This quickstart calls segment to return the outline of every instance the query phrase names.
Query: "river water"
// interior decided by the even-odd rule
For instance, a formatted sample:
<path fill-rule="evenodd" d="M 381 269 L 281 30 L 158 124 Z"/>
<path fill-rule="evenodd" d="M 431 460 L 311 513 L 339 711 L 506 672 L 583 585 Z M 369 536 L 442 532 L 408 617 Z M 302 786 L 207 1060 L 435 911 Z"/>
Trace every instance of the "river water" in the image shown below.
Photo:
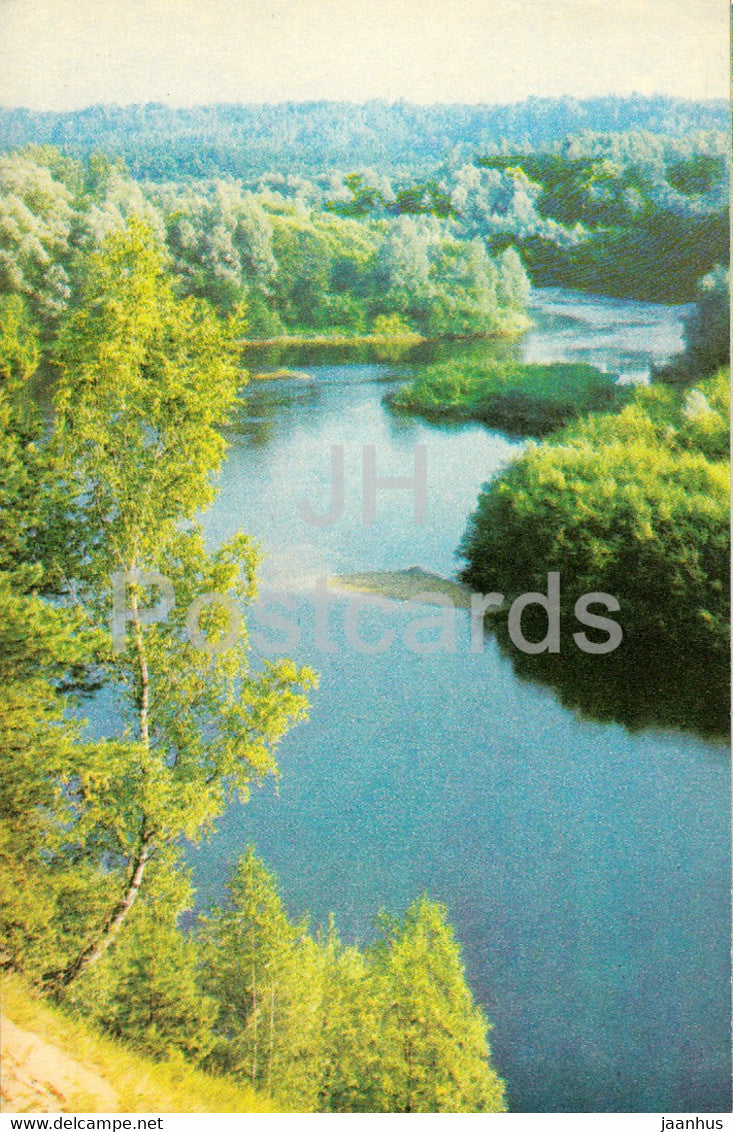
<path fill-rule="evenodd" d="M 417 622 L 437 610 L 395 601 L 361 610 L 358 629 L 368 645 L 392 630 L 395 640 L 382 652 L 354 646 L 343 593 L 329 600 L 330 649 L 316 632 L 312 588 L 317 578 L 351 571 L 422 569 L 450 576 L 459 566 L 454 553 L 479 490 L 524 443 L 478 426 L 438 427 L 391 416 L 382 398 L 398 382 L 452 345 L 418 351 L 398 362 L 314 352 L 249 358 L 250 369 L 296 364 L 312 378 L 252 384 L 232 430 L 219 498 L 204 520 L 212 543 L 241 528 L 261 541 L 263 598 L 289 603 L 279 632 L 252 614 L 261 653 L 292 655 L 320 672 L 309 720 L 291 733 L 281 747 L 282 779 L 255 791 L 248 805 L 231 807 L 210 842 L 190 853 L 201 905 L 220 895 L 227 871 L 250 840 L 279 878 L 288 909 L 322 924 L 332 910 L 343 938 L 367 941 L 378 909 L 400 911 L 421 891 L 444 903 L 461 944 L 470 984 L 494 1026 L 491 1037 L 494 1064 L 507 1081 L 512 1111 L 724 1111 L 730 1107 L 729 972 L 729 772 L 727 751 L 708 709 L 707 675 L 609 664 L 583 668 L 575 657 L 534 670 L 490 636 L 481 651 L 472 651 L 467 613 L 454 614 L 455 646 L 417 653 L 409 642 Z M 680 309 L 550 291 L 534 295 L 535 326 L 518 347 L 527 360 L 583 360 L 637 380 L 681 346 Z M 413 468 L 416 444 L 427 446 L 427 523 L 416 523 L 410 490 L 379 491 L 374 524 L 362 521 L 362 446 L 374 445 L 378 475 L 407 476 Z M 318 513 L 329 509 L 331 450 L 344 446 L 344 513 L 328 526 L 313 526 L 302 516 L 303 499 Z"/>

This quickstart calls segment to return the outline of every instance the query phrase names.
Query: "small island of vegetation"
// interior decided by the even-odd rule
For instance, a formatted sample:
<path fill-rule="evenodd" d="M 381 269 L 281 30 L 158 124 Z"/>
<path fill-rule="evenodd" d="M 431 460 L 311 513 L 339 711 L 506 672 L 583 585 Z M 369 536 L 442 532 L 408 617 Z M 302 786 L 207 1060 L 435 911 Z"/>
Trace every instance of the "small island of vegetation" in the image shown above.
<path fill-rule="evenodd" d="M 616 408 L 628 397 L 628 388 L 618 385 L 616 377 L 587 364 L 552 363 L 548 364 L 446 362 L 426 369 L 419 377 L 387 398 L 388 405 L 397 412 L 416 414 L 434 421 L 476 421 L 513 433 L 539 436 L 557 429 L 580 414 Z"/>

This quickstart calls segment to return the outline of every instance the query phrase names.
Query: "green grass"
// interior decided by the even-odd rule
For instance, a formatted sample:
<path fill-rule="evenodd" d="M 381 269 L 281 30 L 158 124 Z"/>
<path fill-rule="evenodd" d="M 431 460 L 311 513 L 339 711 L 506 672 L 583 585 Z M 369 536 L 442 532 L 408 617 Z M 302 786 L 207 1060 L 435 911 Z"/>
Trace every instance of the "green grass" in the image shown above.
<path fill-rule="evenodd" d="M 59 1049 L 87 1069 L 101 1077 L 118 1095 L 120 1112 L 202 1112 L 206 1113 L 265 1112 L 279 1111 L 271 1100 L 234 1081 L 206 1074 L 182 1060 L 156 1062 L 99 1032 L 88 1022 L 69 1013 L 31 990 L 16 976 L 3 976 L 1 1005 L 2 1015 L 20 1027 Z"/>
<path fill-rule="evenodd" d="M 418 415 L 433 420 L 464 421 L 472 420 L 523 435 L 543 435 L 560 427 L 582 414 L 618 408 L 629 396 L 627 389 L 616 384 L 616 378 L 589 365 L 560 363 L 544 364 L 525 364 L 514 362 L 498 362 L 487 364 L 447 362 L 429 368 L 412 382 L 399 390 L 387 400 L 395 411 Z"/>

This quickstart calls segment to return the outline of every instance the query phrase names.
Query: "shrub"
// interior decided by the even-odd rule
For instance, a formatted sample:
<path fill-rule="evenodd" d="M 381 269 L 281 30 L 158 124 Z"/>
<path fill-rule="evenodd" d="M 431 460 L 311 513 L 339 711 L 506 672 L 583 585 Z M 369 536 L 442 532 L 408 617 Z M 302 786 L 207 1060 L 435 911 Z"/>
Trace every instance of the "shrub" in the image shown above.
<path fill-rule="evenodd" d="M 585 592 L 602 591 L 616 596 L 622 607 L 618 617 L 626 636 L 635 641 L 667 640 L 693 651 L 727 649 L 729 608 L 728 575 L 729 466 L 723 455 L 728 412 L 725 402 L 725 375 L 721 374 L 684 396 L 667 389 L 639 390 L 633 402 L 617 415 L 594 415 L 579 421 L 543 444 L 531 444 L 517 462 L 481 491 L 476 512 L 471 516 L 460 550 L 467 562 L 462 578 L 482 592 L 500 591 L 510 598 L 545 587 L 548 571 L 559 571 L 568 582 L 561 601 L 571 610 L 576 597 Z"/>

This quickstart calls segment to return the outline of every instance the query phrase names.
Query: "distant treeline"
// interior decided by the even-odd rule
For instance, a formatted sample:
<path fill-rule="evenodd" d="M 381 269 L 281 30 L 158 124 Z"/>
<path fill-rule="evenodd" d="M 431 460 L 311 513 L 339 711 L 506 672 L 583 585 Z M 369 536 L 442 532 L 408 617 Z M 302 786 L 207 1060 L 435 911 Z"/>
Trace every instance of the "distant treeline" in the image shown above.
<path fill-rule="evenodd" d="M 29 144 L 51 144 L 78 158 L 96 149 L 123 157 L 136 178 L 162 180 L 225 175 L 246 178 L 276 168 L 298 172 L 375 165 L 385 171 L 434 169 L 451 150 L 457 159 L 483 152 L 544 148 L 580 131 L 608 132 L 645 131 L 677 137 L 699 130 L 728 130 L 728 107 L 724 99 L 699 102 L 657 96 L 624 98 L 608 96 L 584 100 L 532 98 L 508 105 L 413 105 L 403 101 L 392 104 L 376 100 L 360 104 L 326 101 L 264 105 L 220 105 L 176 109 L 155 103 L 130 106 L 95 106 L 68 113 L 37 112 L 25 109 L 0 109 L 0 149 L 13 149 Z"/>

